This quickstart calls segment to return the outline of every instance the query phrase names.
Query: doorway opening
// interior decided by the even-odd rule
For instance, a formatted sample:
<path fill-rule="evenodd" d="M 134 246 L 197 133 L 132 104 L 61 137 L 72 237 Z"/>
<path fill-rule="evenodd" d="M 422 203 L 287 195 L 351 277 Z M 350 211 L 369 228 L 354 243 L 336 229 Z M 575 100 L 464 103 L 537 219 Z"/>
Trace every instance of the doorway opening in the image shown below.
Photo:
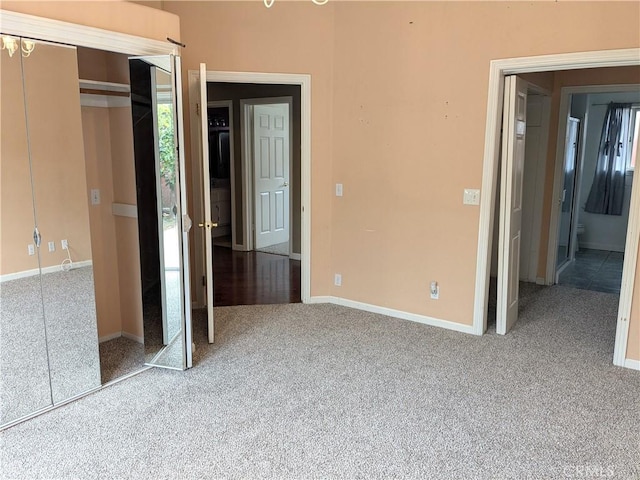
<path fill-rule="evenodd" d="M 301 210 L 300 85 L 207 82 L 207 108 L 209 131 L 209 169 L 211 192 L 211 216 L 217 227 L 212 230 L 213 244 L 214 304 L 218 306 L 293 303 L 301 302 L 300 248 Z"/>
<path fill-rule="evenodd" d="M 555 283 L 581 289 L 620 294 L 622 273 L 638 139 L 640 86 L 631 85 L 627 87 L 616 86 L 602 87 L 577 87 L 563 93 L 568 96 L 569 111 L 562 178 L 562 203 L 557 228 L 558 232 Z M 614 117 L 617 109 L 621 119 L 616 159 L 607 165 L 602 163 L 608 137 L 613 133 L 609 127 L 618 128 L 606 119 Z M 600 172 L 612 175 L 608 187 L 621 188 L 619 198 L 610 197 L 619 204 L 597 205 L 605 199 L 600 197 Z M 582 127 L 578 137 L 576 125 Z M 611 167 L 609 171 L 603 171 L 604 166 Z M 601 194 L 611 192 L 609 188 Z"/>
<path fill-rule="evenodd" d="M 489 200 L 481 203 L 481 219 L 478 255 L 478 275 L 476 283 L 476 305 L 474 317 L 474 333 L 481 334 L 486 330 L 492 235 L 491 228 L 495 204 L 495 186 L 499 188 L 501 198 L 498 243 L 498 275 L 502 277 L 497 283 L 496 326 L 498 333 L 506 333 L 517 320 L 520 267 L 519 255 L 522 239 L 521 235 L 523 178 L 524 165 L 513 159 L 524 151 L 525 123 L 518 115 L 518 105 L 526 101 L 526 85 L 522 96 L 522 83 L 512 75 L 539 72 L 562 72 L 573 69 L 618 66 L 638 66 L 637 49 L 618 51 L 555 55 L 495 61 L 491 65 L 483 192 L 489 192 L 482 197 Z M 635 368 L 635 361 L 626 359 L 626 354 L 632 293 L 635 276 L 639 234 L 638 221 L 639 195 L 636 187 L 631 194 L 630 218 L 626 241 L 626 254 L 623 264 L 622 282 L 615 327 L 614 364 Z M 548 228 L 556 231 L 545 232 L 544 221 L 541 238 L 541 256 L 538 260 L 538 276 L 535 283 L 551 285 L 555 278 L 548 278 L 554 274 L 557 260 L 558 218 L 561 202 L 561 175 L 546 175 L 554 181 L 553 196 L 545 199 L 551 219 L 547 221 Z M 545 254 L 545 243 L 553 238 L 554 249 Z M 504 136 L 500 129 L 500 115 L 504 111 Z M 502 166 L 500 178 L 507 181 L 498 182 L 498 164 Z M 553 256 L 552 270 L 546 268 Z M 563 167 L 561 162 L 555 165 L 556 170 Z M 564 141 L 558 149 L 564 151 Z M 554 82 L 553 87 L 558 89 L 558 84 Z"/>
<path fill-rule="evenodd" d="M 309 75 L 211 72 L 202 64 L 200 72 L 189 71 L 191 125 L 201 124 L 199 129 L 192 128 L 192 143 L 196 145 L 202 141 L 200 151 L 193 151 L 194 214 L 203 228 L 202 235 L 195 235 L 195 278 L 202 287 L 195 290 L 194 307 L 207 306 L 209 341 L 213 342 L 213 307 L 217 306 L 305 302 L 310 295 L 310 219 L 308 207 L 310 196 L 310 81 Z M 199 105 L 207 105 L 207 116 L 199 116 Z M 222 131 L 228 124 L 228 148 Z M 218 138 L 210 136 L 210 129 L 217 129 Z M 201 162 L 203 156 L 209 159 L 206 163 Z"/>

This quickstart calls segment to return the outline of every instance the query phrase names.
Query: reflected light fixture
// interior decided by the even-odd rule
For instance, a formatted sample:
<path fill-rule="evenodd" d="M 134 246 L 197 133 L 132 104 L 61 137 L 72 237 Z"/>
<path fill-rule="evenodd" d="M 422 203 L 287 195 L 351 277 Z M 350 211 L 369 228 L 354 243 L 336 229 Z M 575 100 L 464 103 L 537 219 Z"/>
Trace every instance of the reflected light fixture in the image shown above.
<path fill-rule="evenodd" d="M 7 35 L 2 35 L 1 40 L 2 50 L 6 50 L 11 58 L 18 49 L 18 39 L 14 37 Z M 28 57 L 32 53 L 35 48 L 35 42 L 31 40 L 21 39 L 20 42 L 20 47 L 21 53 L 23 57 Z"/>
<path fill-rule="evenodd" d="M 35 47 L 35 42 L 31 40 L 27 40 L 23 39 L 21 42 L 21 49 L 23 57 L 28 57 L 33 51 Z"/>
<path fill-rule="evenodd" d="M 7 50 L 8 53 L 11 58 L 16 51 L 17 51 L 18 47 L 17 39 L 13 37 L 5 35 L 6 36 L 2 36 L 2 50 Z"/>
<path fill-rule="evenodd" d="M 262 0 L 264 1 L 264 5 L 268 8 L 271 8 L 273 5 L 275 1 L 276 0 Z M 311 0 L 314 4 L 319 5 L 324 5 L 329 2 L 327 1 L 329 0 Z"/>

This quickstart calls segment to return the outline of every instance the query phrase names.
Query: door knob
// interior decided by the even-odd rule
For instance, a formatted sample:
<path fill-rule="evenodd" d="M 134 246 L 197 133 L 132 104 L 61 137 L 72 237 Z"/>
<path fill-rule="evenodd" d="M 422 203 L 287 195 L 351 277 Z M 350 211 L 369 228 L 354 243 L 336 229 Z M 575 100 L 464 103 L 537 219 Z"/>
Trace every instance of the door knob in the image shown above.
<path fill-rule="evenodd" d="M 202 228 L 202 227 L 211 228 L 215 228 L 219 225 L 217 223 L 211 222 L 205 222 L 203 223 L 199 223 L 198 226 Z"/>
<path fill-rule="evenodd" d="M 281 187 L 286 187 L 290 184 L 288 182 L 284 182 L 282 186 L 281 184 Z"/>

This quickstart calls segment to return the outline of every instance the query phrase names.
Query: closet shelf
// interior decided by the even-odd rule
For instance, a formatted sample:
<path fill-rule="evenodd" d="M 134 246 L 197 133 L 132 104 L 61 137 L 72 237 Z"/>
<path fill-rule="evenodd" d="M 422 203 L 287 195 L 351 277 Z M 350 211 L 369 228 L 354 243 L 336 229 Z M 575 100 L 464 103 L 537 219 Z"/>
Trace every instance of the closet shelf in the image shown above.
<path fill-rule="evenodd" d="M 126 84 L 83 79 L 79 79 L 79 86 L 81 90 L 88 90 L 104 92 L 130 93 L 130 85 Z"/>

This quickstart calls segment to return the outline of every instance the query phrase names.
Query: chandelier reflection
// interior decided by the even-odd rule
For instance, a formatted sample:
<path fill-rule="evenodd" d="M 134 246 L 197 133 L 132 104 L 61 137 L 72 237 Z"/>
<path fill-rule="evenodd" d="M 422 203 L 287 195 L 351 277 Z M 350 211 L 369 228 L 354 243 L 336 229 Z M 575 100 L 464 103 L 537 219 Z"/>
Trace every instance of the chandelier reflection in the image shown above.
<path fill-rule="evenodd" d="M 1 38 L 1 49 L 7 51 L 10 57 L 14 57 L 13 56 L 19 48 L 23 57 L 28 57 L 32 53 L 35 48 L 35 42 L 31 40 L 25 39 L 20 39 L 7 35 L 3 35 Z M 18 42 L 20 42 L 20 47 L 18 46 Z"/>
<path fill-rule="evenodd" d="M 275 1 L 276 0 L 262 0 L 264 1 L 264 5 L 268 8 L 271 8 L 273 5 Z M 319 5 L 324 5 L 329 2 L 327 1 L 329 0 L 311 0 L 314 4 Z"/>

